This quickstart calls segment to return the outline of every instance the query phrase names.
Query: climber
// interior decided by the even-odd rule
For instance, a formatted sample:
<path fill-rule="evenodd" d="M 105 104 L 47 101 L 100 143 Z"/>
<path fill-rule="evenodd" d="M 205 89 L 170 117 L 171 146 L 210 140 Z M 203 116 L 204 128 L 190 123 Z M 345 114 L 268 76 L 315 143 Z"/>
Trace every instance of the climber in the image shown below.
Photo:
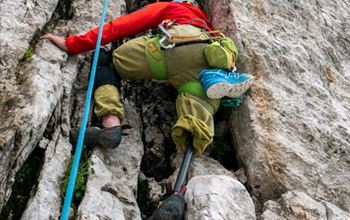
<path fill-rule="evenodd" d="M 172 2 L 159 2 L 146 5 L 141 9 L 128 15 L 122 16 L 115 19 L 103 26 L 102 45 L 107 44 L 118 39 L 134 36 L 150 29 L 159 29 L 160 34 L 156 36 L 142 36 L 128 41 L 113 51 L 107 51 L 102 48 L 98 60 L 94 88 L 95 113 L 101 122 L 101 127 L 91 126 L 86 129 L 84 144 L 89 147 L 96 146 L 108 148 L 115 148 L 120 144 L 122 132 L 122 122 L 124 118 L 124 110 L 118 89 L 121 79 L 135 80 L 148 79 L 166 80 L 179 91 L 176 103 L 176 107 L 179 118 L 172 129 L 172 137 L 177 147 L 184 151 L 191 142 L 196 153 L 200 155 L 212 141 L 214 134 L 213 116 L 220 104 L 220 98 L 227 96 L 234 98 L 243 94 L 252 84 L 254 77 L 247 74 L 238 74 L 234 69 L 238 54 L 237 49 L 231 39 L 219 36 L 218 40 L 207 17 L 196 5 L 195 1 L 188 1 L 176 0 Z M 47 33 L 41 38 L 50 40 L 62 49 L 72 54 L 78 54 L 94 49 L 98 34 L 98 28 L 94 28 L 82 35 L 73 35 L 66 38 Z M 169 219 L 182 219 L 184 204 L 184 196 L 176 193 L 165 202 L 155 214 L 153 219 L 160 219 L 156 216 L 170 216 Z M 71 140 L 76 142 L 79 129 L 71 129 Z"/>
<path fill-rule="evenodd" d="M 172 85 L 180 91 L 176 103 L 179 118 L 172 130 L 172 137 L 178 148 L 185 149 L 188 141 L 188 131 L 194 136 L 194 143 L 197 153 L 202 153 L 207 145 L 211 143 L 214 132 L 212 116 L 219 107 L 221 97 L 227 95 L 227 91 L 232 90 L 231 85 L 237 84 L 245 86 L 237 88 L 241 94 L 250 87 L 253 77 L 243 74 L 239 75 L 235 74 L 230 75 L 224 70 L 212 70 L 202 73 L 204 81 L 205 90 L 213 94 L 211 99 L 199 93 L 197 89 L 192 88 L 202 87 L 196 83 L 199 79 L 199 72 L 210 67 L 204 55 L 204 49 L 208 43 L 202 42 L 178 46 L 171 49 L 159 51 L 164 57 L 166 65 L 166 75 L 159 74 L 150 61 L 149 57 L 155 54 L 148 55 L 145 49 L 147 43 L 153 43 L 148 36 L 142 36 L 127 42 L 113 52 L 113 63 L 117 73 L 109 65 L 107 51 L 101 51 L 95 81 L 94 99 L 96 105 L 94 111 L 101 121 L 102 127 L 88 127 L 85 135 L 84 144 L 88 146 L 102 146 L 108 148 L 113 148 L 119 145 L 121 139 L 122 129 L 120 125 L 124 115 L 124 110 L 117 87 L 121 79 L 166 79 Z M 169 32 L 192 36 L 201 34 L 203 29 L 210 31 L 212 26 L 203 12 L 190 1 L 176 1 L 172 2 L 161 2 L 150 4 L 131 14 L 119 17 L 104 25 L 102 44 L 106 44 L 118 39 L 135 35 L 150 29 L 155 29 L 164 21 L 176 22 L 171 27 L 168 22 L 163 25 L 169 27 Z M 94 49 L 99 28 L 95 28 L 82 35 L 75 35 L 65 38 L 46 33 L 42 38 L 50 40 L 62 49 L 73 55 Z M 72 129 L 73 141 L 77 135 L 77 129 Z M 225 95 L 220 90 L 221 86 L 225 88 Z M 207 74 L 214 71 L 216 74 Z M 153 50 L 158 48 L 150 48 Z"/>
<path fill-rule="evenodd" d="M 121 79 L 135 80 L 146 79 L 166 80 L 180 92 L 175 103 L 179 119 L 172 129 L 172 137 L 177 147 L 181 149 L 187 149 L 190 134 L 193 136 L 193 145 L 197 154 L 201 154 L 212 141 L 214 134 L 213 114 L 217 111 L 221 97 L 226 96 L 235 97 L 244 93 L 252 84 L 254 77 L 247 74 L 230 74 L 237 58 L 237 50 L 231 40 L 227 43 L 232 49 L 225 52 L 228 57 L 228 70 L 220 69 L 210 65 L 204 53 L 209 41 L 206 39 L 188 43 L 170 41 L 169 35 L 186 36 L 197 36 L 209 37 L 205 33 L 212 30 L 212 25 L 202 10 L 196 5 L 195 1 L 186 1 L 176 0 L 172 2 L 158 2 L 149 4 L 139 10 L 127 15 L 119 17 L 104 25 L 103 29 L 102 44 L 107 44 L 115 40 L 136 35 L 150 29 L 161 29 L 162 33 L 158 37 L 142 36 L 128 41 L 113 51 L 112 55 L 101 48 L 96 74 L 94 90 L 94 97 L 95 105 L 94 112 L 101 121 L 102 127 L 87 127 L 85 136 L 84 144 L 88 146 L 99 146 L 109 148 L 114 148 L 118 146 L 121 140 L 122 129 L 121 124 L 124 117 L 124 109 L 120 99 L 118 86 Z M 41 38 L 50 40 L 62 49 L 72 54 L 78 54 L 94 49 L 99 29 L 95 28 L 82 35 L 73 35 L 65 38 L 51 34 L 46 34 Z M 78 129 L 72 129 L 73 140 L 77 138 Z M 199 82 L 200 72 L 203 86 Z"/>

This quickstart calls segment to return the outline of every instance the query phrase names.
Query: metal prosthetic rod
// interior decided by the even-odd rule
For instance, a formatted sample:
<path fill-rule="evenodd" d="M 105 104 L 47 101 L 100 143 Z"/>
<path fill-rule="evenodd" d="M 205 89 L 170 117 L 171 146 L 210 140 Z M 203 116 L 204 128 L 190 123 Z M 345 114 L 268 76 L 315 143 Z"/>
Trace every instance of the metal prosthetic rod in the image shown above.
<path fill-rule="evenodd" d="M 187 176 L 192 158 L 194 149 L 192 143 L 192 139 L 191 137 L 189 146 L 186 151 L 184 155 L 180 169 L 173 189 L 171 189 L 171 182 L 168 192 L 169 197 L 167 197 L 161 205 L 156 211 L 148 220 L 182 220 L 184 216 L 185 212 L 185 203 L 184 194 L 186 190 L 186 184 Z"/>
<path fill-rule="evenodd" d="M 186 180 L 189 169 L 190 164 L 193 156 L 193 147 L 191 142 L 185 153 L 180 169 L 174 186 L 173 192 L 175 193 L 179 193 Z"/>

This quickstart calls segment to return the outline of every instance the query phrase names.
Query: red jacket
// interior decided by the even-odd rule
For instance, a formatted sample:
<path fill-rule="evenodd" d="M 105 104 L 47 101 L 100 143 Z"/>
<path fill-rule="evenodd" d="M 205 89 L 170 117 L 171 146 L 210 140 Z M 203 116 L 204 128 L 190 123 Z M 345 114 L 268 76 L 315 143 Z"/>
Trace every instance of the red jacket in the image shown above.
<path fill-rule="evenodd" d="M 186 3 L 160 2 L 150 4 L 143 8 L 130 14 L 123 16 L 117 18 L 108 23 L 104 24 L 101 44 L 103 45 L 124 37 L 132 36 L 150 29 L 155 29 L 162 21 L 167 19 L 174 20 L 178 24 L 191 24 L 198 27 L 211 29 L 212 27 L 205 14 L 196 6 Z M 98 27 L 90 30 L 86 33 L 82 35 L 74 35 L 66 38 L 66 45 L 70 54 L 78 54 L 95 48 L 98 34 Z"/>

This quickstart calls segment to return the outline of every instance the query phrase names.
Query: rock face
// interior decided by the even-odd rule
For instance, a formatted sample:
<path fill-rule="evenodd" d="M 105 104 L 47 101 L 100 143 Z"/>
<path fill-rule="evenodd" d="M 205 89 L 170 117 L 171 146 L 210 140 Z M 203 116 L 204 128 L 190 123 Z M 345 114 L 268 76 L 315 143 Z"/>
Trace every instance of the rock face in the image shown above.
<path fill-rule="evenodd" d="M 29 47 L 29 44 L 35 33 L 45 25 L 52 15 L 59 0 L 43 0 L 39 1 L 35 0 L 23 1 L 17 1 L 5 0 L 1 2 L 0 15 L 1 13 L 0 28 L 1 32 L 0 39 L 0 53 L 1 61 L 0 66 L 1 78 L 1 86 L 6 86 L 5 83 L 15 83 L 15 73 L 19 61 Z"/>
<path fill-rule="evenodd" d="M 67 165 L 71 147 L 68 141 L 68 132 L 70 124 L 72 85 L 78 73 L 78 66 L 82 69 L 84 57 L 68 59 L 68 55 L 48 41 L 40 41 L 31 57 L 17 68 L 18 63 L 23 54 L 29 46 L 29 42 L 37 30 L 43 27 L 46 23 L 50 22 L 50 18 L 57 5 L 57 1 L 28 1 L 17 3 L 4 0 L 1 4 L 1 35 L 1 78 L 0 82 L 1 88 L 1 106 L 0 161 L 0 210 L 9 197 L 15 174 L 41 139 L 47 126 L 54 130 L 46 151 L 45 161 L 36 193 L 27 206 L 27 210 L 23 215 L 23 219 L 41 219 L 58 218 L 61 202 L 60 182 L 64 174 Z M 69 30 L 72 34 L 82 32 L 97 25 L 100 17 L 99 12 L 95 8 L 101 8 L 101 3 L 86 1 L 75 1 L 73 6 L 74 16 L 73 20 L 67 24 L 66 21 L 60 21 L 54 32 L 60 35 L 65 35 Z M 111 1 L 108 14 L 109 20 L 120 13 L 123 7 L 119 1 Z M 13 23 L 9 21 L 11 17 L 15 19 Z M 10 16 L 8 12 L 18 13 Z M 50 119 L 53 125 L 47 125 Z"/>
<path fill-rule="evenodd" d="M 1 14 L 0 25 L 0 73 L 0 88 L 1 92 L 0 99 L 1 108 L 0 143 L 0 210 L 10 195 L 10 188 L 14 180 L 14 175 L 21 166 L 35 145 L 41 137 L 56 102 L 59 97 L 59 91 L 62 87 L 57 86 L 61 80 L 61 74 L 57 74 L 60 69 L 60 63 L 66 60 L 66 55 L 60 52 L 52 46 L 51 52 L 58 51 L 55 58 L 55 63 L 45 66 L 50 62 L 35 55 L 31 61 L 37 63 L 42 59 L 41 65 L 47 67 L 37 70 L 30 65 L 24 66 L 21 72 L 17 73 L 19 61 L 29 46 L 29 43 L 37 30 L 45 25 L 55 9 L 58 0 L 54 1 L 40 1 L 40 5 L 35 1 L 1 1 L 0 14 Z M 52 81 L 44 75 L 47 70 L 53 76 Z M 48 85 L 46 87 L 42 86 L 44 82 Z M 33 72 L 37 72 L 34 76 Z"/>
<path fill-rule="evenodd" d="M 122 219 L 141 219 L 141 214 L 136 201 L 136 195 L 138 179 L 138 175 L 140 171 L 141 160 L 143 155 L 143 145 L 139 128 L 140 119 L 138 118 L 133 106 L 133 109 L 126 103 L 126 108 L 128 123 L 134 128 L 128 131 L 129 135 L 123 138 L 121 144 L 117 149 L 109 150 L 102 150 L 98 149 L 94 151 L 91 157 L 92 164 L 91 168 L 92 172 L 88 179 L 86 192 L 83 200 L 79 207 L 77 219 L 113 219 L 117 220 Z"/>
<path fill-rule="evenodd" d="M 350 87 L 350 44 L 349 40 L 350 26 L 348 21 L 350 2 L 341 0 L 331 2 L 324 0 L 315 2 L 305 1 L 251 1 L 247 2 L 233 0 L 229 1 L 209 1 L 208 5 L 215 14 L 214 22 L 229 34 L 235 36 L 241 55 L 238 69 L 256 75 L 256 80 L 246 100 L 238 110 L 233 112 L 231 129 L 237 152 L 238 158 L 246 169 L 249 184 L 252 189 L 252 193 L 262 201 L 278 197 L 281 193 L 296 189 L 311 195 L 315 199 L 320 199 L 331 202 L 345 210 L 350 211 L 350 187 L 348 183 L 350 179 L 350 97 L 346 88 Z"/>
<path fill-rule="evenodd" d="M 230 130 L 241 170 L 234 172 L 226 169 L 217 161 L 207 156 L 195 157 L 190 170 L 186 196 L 187 206 L 186 219 L 325 219 L 350 219 L 350 113 L 350 97 L 347 91 L 350 85 L 350 22 L 350 3 L 344 0 L 328 1 L 270 1 L 206 0 L 203 6 L 212 19 L 214 26 L 234 38 L 240 51 L 239 70 L 251 73 L 256 77 L 256 81 L 240 108 L 233 110 L 230 119 Z M 31 192 L 31 197 L 21 219 L 59 219 L 62 200 L 61 183 L 71 155 L 71 146 L 68 140 L 69 129 L 80 124 L 88 76 L 90 58 L 89 54 L 71 57 L 48 41 L 40 41 L 32 52 L 29 45 L 37 40 L 38 30 L 51 23 L 55 23 L 54 33 L 61 35 L 80 33 L 98 24 L 102 1 L 72 0 L 71 10 L 73 17 L 68 20 L 49 20 L 58 5 L 69 1 L 47 0 L 35 0 L 19 1 L 1 0 L 0 5 L 0 199 L 0 211 L 9 198 L 15 175 L 35 147 L 45 148 L 44 162 L 40 172 L 38 182 Z M 149 194 L 158 202 L 164 190 L 158 182 L 172 174 L 169 179 L 175 181 L 182 154 L 177 154 L 170 164 L 175 148 L 170 138 L 171 127 L 176 120 L 175 89 L 161 83 L 147 82 L 139 85 L 125 82 L 122 87 L 122 92 L 127 114 L 127 120 L 133 127 L 117 149 L 109 150 L 95 149 L 90 156 L 91 165 L 84 198 L 78 208 L 76 219 L 142 219 L 142 214 L 136 201 L 138 176 L 142 165 L 142 171 L 152 182 Z M 108 20 L 126 11 L 135 9 L 136 0 L 125 1 L 109 1 Z M 234 173 L 239 174 L 244 186 L 236 180 Z"/>
<path fill-rule="evenodd" d="M 254 205 L 248 193 L 242 184 L 233 178 L 228 176 L 220 175 L 202 175 L 191 178 L 187 186 L 186 197 L 185 197 L 187 205 L 186 219 L 219 219 L 227 220 L 236 219 L 255 219 L 255 214 Z"/>
<path fill-rule="evenodd" d="M 265 203 L 264 208 L 264 212 L 261 219 L 266 220 L 293 219 L 298 219 L 333 220 L 343 220 L 350 219 L 350 214 L 343 211 L 336 206 L 328 202 L 322 201 L 319 202 L 314 200 L 306 194 L 298 191 L 291 191 L 293 192 L 288 192 L 282 195 L 281 198 L 276 201 L 269 201 Z"/>

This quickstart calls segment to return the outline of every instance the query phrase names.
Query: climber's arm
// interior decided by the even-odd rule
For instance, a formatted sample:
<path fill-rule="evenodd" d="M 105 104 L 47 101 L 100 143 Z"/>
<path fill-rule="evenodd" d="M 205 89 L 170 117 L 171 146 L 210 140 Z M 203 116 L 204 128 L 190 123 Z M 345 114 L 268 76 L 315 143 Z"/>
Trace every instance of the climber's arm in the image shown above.
<path fill-rule="evenodd" d="M 66 39 L 63 37 L 57 36 L 49 33 L 44 35 L 40 38 L 42 39 L 46 39 L 52 41 L 54 43 L 60 48 L 65 51 L 68 51 L 68 49 L 66 45 Z"/>
<path fill-rule="evenodd" d="M 164 2 L 147 5 L 147 6 L 141 9 L 130 14 L 123 16 L 117 18 L 108 23 L 104 24 L 103 29 L 102 41 L 101 44 L 103 45 L 124 37 L 132 36 L 145 31 L 151 28 L 155 28 L 163 19 L 165 15 L 164 10 L 167 5 L 168 4 Z M 86 33 L 81 35 L 76 35 L 70 36 L 66 38 L 66 44 L 68 51 L 72 54 L 76 54 L 84 52 L 90 50 L 94 49 L 96 42 L 98 34 L 98 27 L 90 30 Z"/>

